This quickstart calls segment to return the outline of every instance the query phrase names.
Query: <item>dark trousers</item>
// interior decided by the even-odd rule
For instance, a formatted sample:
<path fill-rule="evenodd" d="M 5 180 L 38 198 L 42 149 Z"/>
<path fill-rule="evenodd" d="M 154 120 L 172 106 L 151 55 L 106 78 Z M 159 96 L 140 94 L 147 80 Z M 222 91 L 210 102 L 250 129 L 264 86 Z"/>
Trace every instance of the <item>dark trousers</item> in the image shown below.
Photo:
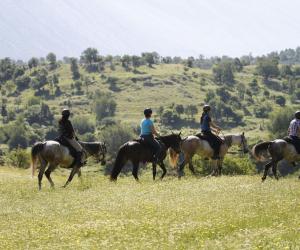
<path fill-rule="evenodd" d="M 210 131 L 202 131 L 202 133 L 205 137 L 210 145 L 214 150 L 214 156 L 219 156 L 221 144 L 223 143 L 222 139 L 218 136 L 214 134 Z"/>
<path fill-rule="evenodd" d="M 144 139 L 144 142 L 148 145 L 149 145 L 153 152 L 156 157 L 158 157 L 160 153 L 161 147 L 159 143 L 154 137 L 153 135 L 141 135 L 140 137 Z"/>
<path fill-rule="evenodd" d="M 296 136 L 288 136 L 292 139 L 292 143 L 295 147 L 298 153 L 300 153 L 300 138 Z"/>

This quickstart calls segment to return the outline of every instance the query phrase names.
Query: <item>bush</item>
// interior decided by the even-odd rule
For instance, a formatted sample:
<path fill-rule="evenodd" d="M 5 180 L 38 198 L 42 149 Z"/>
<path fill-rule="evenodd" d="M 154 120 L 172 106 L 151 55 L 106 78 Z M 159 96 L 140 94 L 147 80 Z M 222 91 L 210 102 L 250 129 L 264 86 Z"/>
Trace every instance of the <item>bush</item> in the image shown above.
<path fill-rule="evenodd" d="M 271 106 L 267 105 L 260 105 L 262 106 L 258 106 L 254 108 L 254 113 L 257 118 L 266 118 L 270 115 L 269 114 L 272 110 Z"/>
<path fill-rule="evenodd" d="M 286 99 L 282 96 L 276 96 L 275 99 L 276 104 L 277 104 L 283 107 L 284 105 L 285 107 Z"/>
<path fill-rule="evenodd" d="M 35 96 L 30 96 L 32 97 L 29 97 L 27 102 L 28 106 L 40 105 L 41 104 L 41 100 L 40 98 Z"/>
<path fill-rule="evenodd" d="M 12 150 L 5 156 L 5 160 L 6 164 L 16 167 L 25 169 L 30 167 L 30 155 L 28 151 L 24 149 L 18 148 Z"/>
<path fill-rule="evenodd" d="M 109 94 L 98 93 L 96 96 L 94 103 L 94 112 L 96 113 L 96 117 L 97 121 L 102 121 L 100 120 L 106 117 L 113 116 L 115 112 L 117 104 L 116 103 Z"/>
<path fill-rule="evenodd" d="M 94 133 L 95 129 L 95 124 L 89 116 L 77 116 L 73 118 L 72 121 L 75 130 L 76 130 L 81 134 L 90 133 Z"/>
<path fill-rule="evenodd" d="M 270 121 L 268 127 L 268 129 L 271 135 L 271 138 L 281 138 L 287 135 L 287 131 L 289 126 L 290 121 L 293 119 L 294 114 L 294 110 L 291 108 L 290 108 L 286 107 L 288 108 L 283 108 L 278 111 L 274 112 L 272 112 L 270 116 L 269 115 Z"/>

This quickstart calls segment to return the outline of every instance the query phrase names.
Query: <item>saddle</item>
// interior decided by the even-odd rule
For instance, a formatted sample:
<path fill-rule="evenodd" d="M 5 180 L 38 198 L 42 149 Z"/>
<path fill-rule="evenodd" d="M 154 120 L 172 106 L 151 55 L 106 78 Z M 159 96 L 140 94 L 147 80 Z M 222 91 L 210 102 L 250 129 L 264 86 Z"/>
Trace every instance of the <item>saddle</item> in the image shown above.
<path fill-rule="evenodd" d="M 288 143 L 292 144 L 296 149 L 297 153 L 300 154 L 300 139 L 296 140 L 295 140 L 288 136 L 284 137 L 283 140 L 284 140 Z"/>
<path fill-rule="evenodd" d="M 77 153 L 76 151 L 69 143 L 64 137 L 58 136 L 60 137 L 57 137 L 53 140 L 56 141 L 62 145 L 63 146 L 67 147 L 71 155 L 74 159 L 77 157 Z"/>
<path fill-rule="evenodd" d="M 208 137 L 204 135 L 200 132 L 195 135 L 196 136 L 202 140 L 205 140 L 209 142 L 210 144 L 210 141 Z M 222 141 L 223 144 L 224 140 L 218 136 L 219 140 Z"/>

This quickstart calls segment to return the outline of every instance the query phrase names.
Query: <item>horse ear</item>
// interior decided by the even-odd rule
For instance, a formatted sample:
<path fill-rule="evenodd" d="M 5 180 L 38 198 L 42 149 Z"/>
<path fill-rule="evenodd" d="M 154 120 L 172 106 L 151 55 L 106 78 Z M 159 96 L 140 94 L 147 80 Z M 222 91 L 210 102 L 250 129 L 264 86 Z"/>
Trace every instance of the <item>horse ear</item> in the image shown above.
<path fill-rule="evenodd" d="M 179 137 L 181 135 L 181 131 L 180 130 Z"/>
<path fill-rule="evenodd" d="M 242 136 L 244 136 L 244 132 L 242 132 Z"/>

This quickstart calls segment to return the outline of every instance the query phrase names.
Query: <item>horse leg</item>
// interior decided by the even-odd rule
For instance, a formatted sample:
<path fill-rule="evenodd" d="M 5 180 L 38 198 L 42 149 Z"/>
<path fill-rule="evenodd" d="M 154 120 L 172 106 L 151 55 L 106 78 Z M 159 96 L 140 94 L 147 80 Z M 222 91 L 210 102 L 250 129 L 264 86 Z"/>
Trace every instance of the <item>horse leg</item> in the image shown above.
<path fill-rule="evenodd" d="M 212 171 L 210 175 L 213 176 L 217 176 L 218 175 L 217 166 L 218 168 L 217 160 L 212 160 Z"/>
<path fill-rule="evenodd" d="M 51 172 L 55 169 L 57 165 L 53 164 L 50 164 L 50 165 L 46 171 L 45 170 L 45 175 L 50 183 L 51 187 L 54 188 L 54 182 L 52 180 L 51 176 Z"/>
<path fill-rule="evenodd" d="M 222 173 L 222 167 L 223 161 L 224 160 L 220 159 L 218 161 L 218 173 L 221 177 Z"/>
<path fill-rule="evenodd" d="M 41 160 L 41 166 L 38 176 L 38 182 L 39 190 L 41 190 L 42 182 L 42 180 L 45 170 L 47 166 L 48 162 L 42 159 Z"/>
<path fill-rule="evenodd" d="M 80 178 L 82 174 L 81 171 L 80 167 L 77 172 L 78 177 Z"/>
<path fill-rule="evenodd" d="M 160 178 L 162 180 L 166 174 L 167 171 L 163 162 L 162 161 L 159 165 L 161 168 L 163 172 Z"/>
<path fill-rule="evenodd" d="M 272 166 L 273 162 L 272 161 L 268 163 L 265 165 L 264 173 L 262 179 L 263 182 L 266 178 L 268 173 L 269 168 Z"/>
<path fill-rule="evenodd" d="M 272 165 L 272 171 L 276 180 L 279 180 L 277 173 L 277 166 L 278 162 L 274 162 Z"/>
<path fill-rule="evenodd" d="M 153 180 L 155 180 L 156 174 L 156 164 L 154 163 L 152 163 L 152 170 L 153 176 Z"/>
<path fill-rule="evenodd" d="M 77 172 L 78 171 L 78 167 L 75 165 L 72 169 L 68 179 L 64 186 L 62 187 L 66 188 L 67 186 L 72 180 L 74 176 Z"/>
<path fill-rule="evenodd" d="M 183 175 L 184 177 L 184 173 L 183 171 L 184 167 L 188 161 L 187 158 L 188 160 L 188 155 L 186 154 L 181 153 L 179 154 L 180 164 L 178 168 L 178 176 L 179 180 Z"/>
<path fill-rule="evenodd" d="M 189 162 L 189 168 L 193 175 L 196 175 L 196 172 L 193 165 L 191 159 Z"/>
<path fill-rule="evenodd" d="M 139 162 L 133 162 L 133 167 L 132 174 L 137 182 L 138 180 L 139 182 L 138 174 Z"/>

